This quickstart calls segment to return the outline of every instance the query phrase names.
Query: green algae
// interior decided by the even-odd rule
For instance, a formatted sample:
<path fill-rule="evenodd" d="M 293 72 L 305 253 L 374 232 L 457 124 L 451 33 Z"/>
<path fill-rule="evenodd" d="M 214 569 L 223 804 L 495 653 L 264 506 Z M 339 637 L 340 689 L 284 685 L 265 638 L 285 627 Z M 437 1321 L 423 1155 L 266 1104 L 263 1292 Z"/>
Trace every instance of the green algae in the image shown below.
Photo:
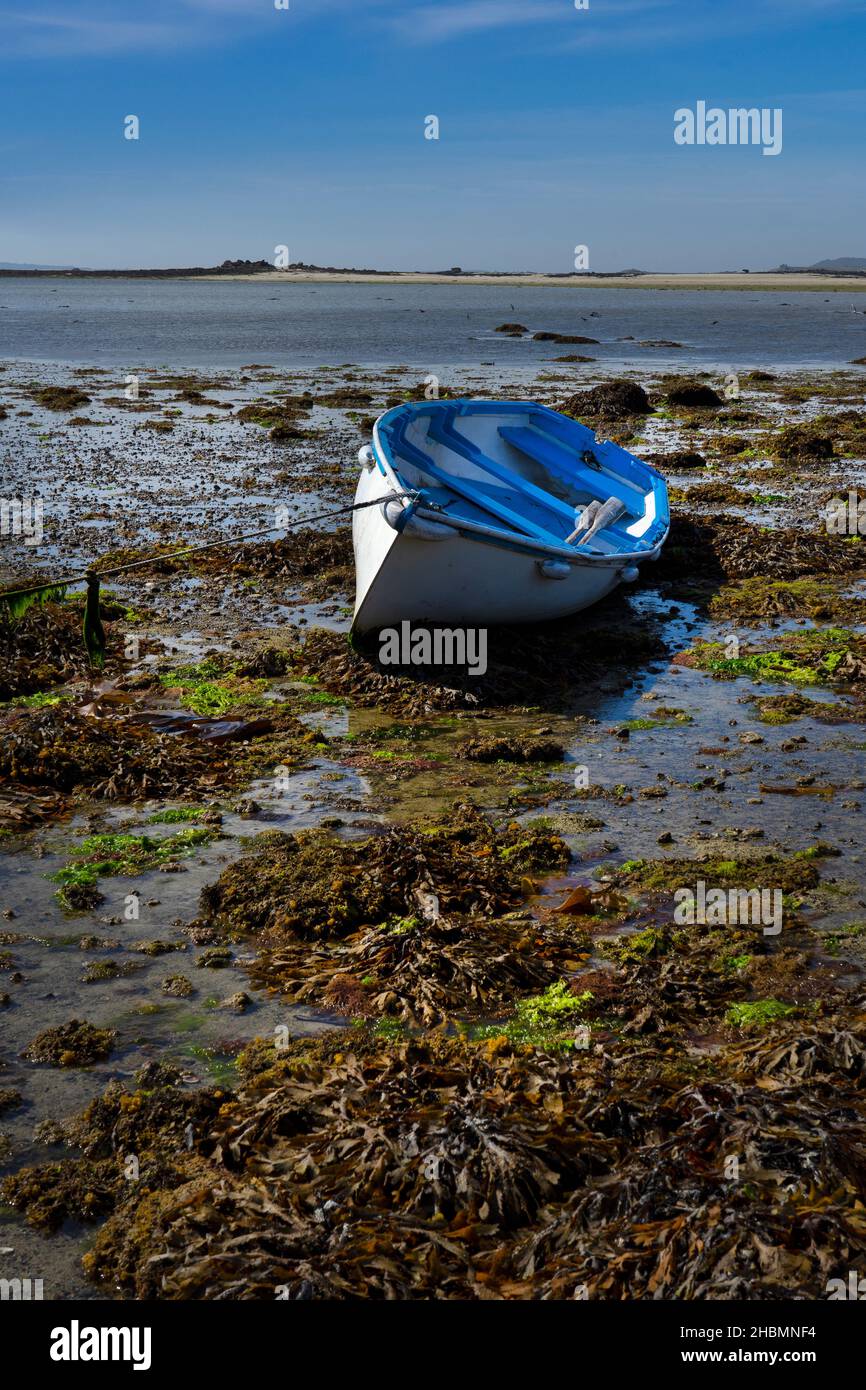
<path fill-rule="evenodd" d="M 189 807 L 170 807 L 152 814 L 148 818 L 148 824 L 167 824 L 194 823 L 203 819 L 208 813 L 208 809 L 200 806 L 191 806 Z"/>
<path fill-rule="evenodd" d="M 660 708 L 654 717 L 636 717 L 623 721 L 618 727 L 632 732 L 662 728 L 674 728 L 692 723 L 694 717 L 684 711 L 676 709 L 665 710 Z"/>
<path fill-rule="evenodd" d="M 754 957 L 750 953 L 743 953 L 736 955 L 723 955 L 717 958 L 714 964 L 719 971 L 725 974 L 734 975 L 746 969 Z"/>
<path fill-rule="evenodd" d="M 861 640 L 856 633 L 844 628 L 827 627 L 782 634 L 773 647 L 736 656 L 727 656 L 727 646 L 721 642 L 697 642 L 685 655 L 683 664 L 709 672 L 719 679 L 734 679 L 743 675 L 755 681 L 788 682 L 803 685 L 819 686 L 831 683 L 837 671 L 849 654 L 854 655 L 861 647 Z"/>
<path fill-rule="evenodd" d="M 774 1021 L 785 1018 L 797 1012 L 796 1006 L 771 998 L 748 1002 L 733 1003 L 726 1012 L 725 1019 L 733 1027 L 746 1031 L 765 1028 Z"/>
<path fill-rule="evenodd" d="M 0 708 L 20 708 L 37 709 L 55 706 L 72 698 L 70 692 L 41 691 L 17 697 L 7 702 L 0 704 Z"/>
<path fill-rule="evenodd" d="M 267 679 L 251 679 L 238 676 L 236 667 L 224 667 L 212 658 L 198 663 L 179 667 L 159 675 L 160 683 L 167 689 L 179 691 L 185 707 L 199 716 L 217 718 L 244 706 L 261 704 L 269 683 Z"/>
<path fill-rule="evenodd" d="M 862 601 L 846 596 L 830 582 L 812 577 L 773 580 L 765 576 L 754 576 L 725 587 L 710 599 L 709 610 L 713 618 L 725 617 L 748 623 L 760 623 L 771 617 L 804 618 L 835 623 L 855 621 L 862 612 Z"/>
<path fill-rule="evenodd" d="M 237 1077 L 237 1057 L 229 1056 L 215 1047 L 197 1044 L 190 1044 L 182 1049 L 182 1054 L 203 1063 L 212 1082 L 221 1087 L 229 1087 L 235 1084 Z"/>
<path fill-rule="evenodd" d="M 653 892 L 659 891 L 672 892 L 682 888 L 693 888 L 699 879 L 709 888 L 716 887 L 749 889 L 759 882 L 782 890 L 783 894 L 792 895 L 804 892 L 816 886 L 820 877 L 815 861 L 836 852 L 825 846 L 816 846 L 812 853 L 799 852 L 786 857 L 772 854 L 738 860 L 718 857 L 684 860 L 627 861 L 618 871 L 618 878 L 642 891 Z"/>
<path fill-rule="evenodd" d="M 586 1011 L 594 996 L 590 990 L 575 995 L 566 981 L 558 981 L 549 986 L 543 993 L 518 1001 L 512 1019 L 503 1025 L 486 1025 L 475 1032 L 476 1040 L 504 1038 L 513 1044 L 544 1048 L 574 1048 L 575 1039 L 566 1035 Z"/>
<path fill-rule="evenodd" d="M 152 869 L 173 865 L 190 856 L 214 838 L 214 832 L 205 828 L 188 828 L 162 839 L 121 833 L 96 834 L 87 838 L 72 852 L 72 861 L 51 877 L 62 886 L 57 894 L 64 906 L 76 909 L 75 890 L 93 888 L 101 877 L 133 877 Z"/>
<path fill-rule="evenodd" d="M 628 937 L 609 948 L 609 953 L 623 964 L 636 963 L 665 954 L 669 948 L 680 940 L 681 936 L 667 932 L 657 927 L 649 927 Z"/>

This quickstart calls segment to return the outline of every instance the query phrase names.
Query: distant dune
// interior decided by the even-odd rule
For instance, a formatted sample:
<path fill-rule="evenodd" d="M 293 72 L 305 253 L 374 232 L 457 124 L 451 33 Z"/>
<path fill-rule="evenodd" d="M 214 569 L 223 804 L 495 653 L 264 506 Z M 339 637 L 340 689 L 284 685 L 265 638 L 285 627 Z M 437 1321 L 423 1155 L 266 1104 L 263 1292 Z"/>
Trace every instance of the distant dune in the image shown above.
<path fill-rule="evenodd" d="M 866 276 L 847 276 L 817 272 L 721 272 L 681 274 L 640 272 L 628 274 L 578 275 L 461 273 L 385 272 L 294 270 L 278 271 L 271 269 L 253 277 L 266 283 L 381 283 L 384 278 L 390 284 L 448 284 L 561 288 L 689 290 L 774 291 L 866 292 Z M 221 274 L 212 277 L 205 274 L 202 278 L 237 280 L 251 277 Z"/>

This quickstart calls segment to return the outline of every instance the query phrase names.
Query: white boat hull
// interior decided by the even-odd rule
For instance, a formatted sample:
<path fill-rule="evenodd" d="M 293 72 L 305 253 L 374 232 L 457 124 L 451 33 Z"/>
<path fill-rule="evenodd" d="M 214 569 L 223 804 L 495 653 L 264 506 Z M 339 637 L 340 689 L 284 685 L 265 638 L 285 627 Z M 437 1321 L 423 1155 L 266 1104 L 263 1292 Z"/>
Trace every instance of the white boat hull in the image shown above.
<path fill-rule="evenodd" d="M 619 557 L 569 566 L 564 578 L 545 577 L 538 554 L 526 554 L 455 531 L 445 539 L 425 539 L 392 529 L 378 505 L 354 512 L 353 525 L 356 571 L 356 599 L 354 629 L 359 632 L 395 626 L 403 622 L 455 624 L 480 627 L 548 620 L 578 612 L 605 597 L 621 582 L 624 565 Z M 393 497 L 393 487 L 377 468 L 362 470 L 355 499 L 359 503 Z"/>

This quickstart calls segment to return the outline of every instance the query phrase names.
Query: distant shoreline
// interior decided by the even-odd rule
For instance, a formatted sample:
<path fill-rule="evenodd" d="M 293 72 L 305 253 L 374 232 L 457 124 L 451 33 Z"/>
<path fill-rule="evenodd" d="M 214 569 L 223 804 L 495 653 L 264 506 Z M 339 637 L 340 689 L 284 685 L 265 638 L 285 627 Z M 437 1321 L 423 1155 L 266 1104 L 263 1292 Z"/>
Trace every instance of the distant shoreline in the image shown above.
<path fill-rule="evenodd" d="M 301 283 L 452 284 L 482 286 L 572 288 L 585 289 L 731 290 L 866 292 L 866 276 L 848 276 L 794 273 L 647 274 L 598 276 L 579 275 L 555 276 L 542 274 L 454 275 L 413 272 L 383 272 L 372 275 L 362 272 L 303 272 L 273 271 L 253 275 L 205 275 L 194 277 L 210 281 L 227 280 L 234 282 L 250 279 L 270 284 L 282 281 Z"/>
<path fill-rule="evenodd" d="M 22 278 L 63 280 L 80 279 L 171 279 L 276 284 L 325 284 L 330 283 L 408 285 L 456 285 L 522 287 L 684 290 L 715 291 L 851 292 L 866 293 L 866 275 L 811 271 L 691 273 L 629 273 L 554 275 L 542 273 L 491 273 L 487 274 L 306 269 L 289 270 L 259 269 L 243 270 L 195 267 L 186 269 L 142 270 L 0 270 L 0 279 Z"/>

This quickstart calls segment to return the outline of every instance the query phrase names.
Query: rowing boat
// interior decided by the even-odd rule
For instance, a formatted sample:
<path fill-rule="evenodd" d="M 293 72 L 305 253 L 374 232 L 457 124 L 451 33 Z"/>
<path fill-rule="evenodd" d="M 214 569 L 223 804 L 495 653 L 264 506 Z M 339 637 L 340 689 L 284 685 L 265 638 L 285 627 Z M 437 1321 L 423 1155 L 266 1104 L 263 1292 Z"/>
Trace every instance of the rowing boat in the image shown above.
<path fill-rule="evenodd" d="M 540 621 L 577 613 L 638 576 L 640 563 L 657 558 L 670 528 L 666 482 L 656 470 L 612 441 L 600 441 L 588 427 L 543 405 L 521 401 L 449 400 L 400 405 L 377 419 L 371 444 L 362 448 L 353 525 L 356 578 L 355 631 L 362 633 L 405 621 L 479 626 Z"/>

